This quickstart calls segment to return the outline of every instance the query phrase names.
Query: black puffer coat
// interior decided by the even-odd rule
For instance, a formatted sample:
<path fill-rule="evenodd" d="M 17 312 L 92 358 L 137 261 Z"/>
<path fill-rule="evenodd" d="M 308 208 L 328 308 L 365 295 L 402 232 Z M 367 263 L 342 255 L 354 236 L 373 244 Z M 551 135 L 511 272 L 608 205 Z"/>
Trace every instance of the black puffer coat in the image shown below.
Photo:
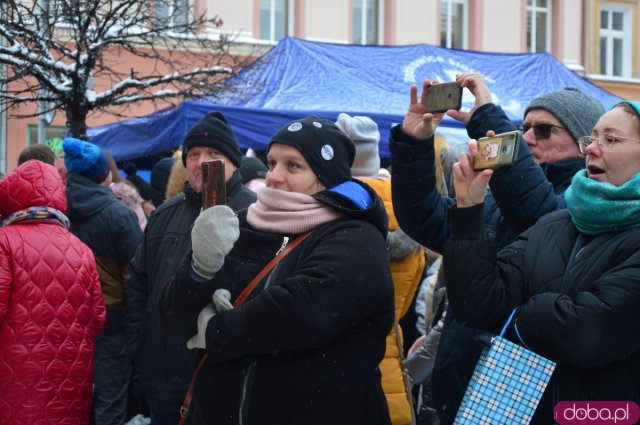
<path fill-rule="evenodd" d="M 453 233 L 447 246 L 444 262 L 448 296 L 456 319 L 473 328 L 493 330 L 501 328 L 514 307 L 521 306 L 514 317 L 519 336 L 512 332 L 511 339 L 523 343 L 535 352 L 556 362 L 557 368 L 531 423 L 552 423 L 553 407 L 558 401 L 587 400 L 615 400 L 640 402 L 640 268 L 640 229 L 588 237 L 579 234 L 565 209 L 546 215 L 513 243 L 496 254 L 495 242 L 482 239 L 482 205 L 470 208 L 451 210 Z M 564 275 L 575 242 L 579 237 L 579 244 L 566 279 Z"/>
<path fill-rule="evenodd" d="M 197 355 L 183 344 L 177 344 L 163 334 L 158 321 L 158 298 L 161 290 L 174 276 L 178 266 L 191 246 L 191 228 L 201 209 L 202 199 L 186 182 L 184 192 L 167 201 L 153 213 L 146 228 L 142 242 L 131 264 L 131 271 L 129 281 L 129 295 L 128 342 L 130 354 L 134 361 L 136 378 L 144 391 L 147 400 L 152 408 L 165 412 L 178 413 L 195 366 Z M 236 210 L 246 207 L 256 200 L 256 194 L 243 186 L 240 174 L 236 171 L 226 184 L 227 194 L 227 205 Z"/>
<path fill-rule="evenodd" d="M 394 312 L 393 288 L 385 244 L 387 218 L 382 203 L 370 187 L 363 185 L 376 200 L 368 210 L 355 210 L 347 199 L 333 192 L 325 191 L 314 196 L 322 202 L 345 213 L 345 217 L 317 227 L 312 234 L 279 263 L 266 280 L 268 289 L 261 283 L 241 307 L 213 317 L 209 323 L 206 335 L 209 359 L 197 377 L 189 424 L 251 424 L 290 425 L 391 424 L 378 366 L 384 355 L 386 337 L 392 325 Z M 182 345 L 197 332 L 196 320 L 199 312 L 210 300 L 215 289 L 223 287 L 230 289 L 232 301 L 282 246 L 283 235 L 259 232 L 240 215 L 240 237 L 215 279 L 205 282 L 195 282 L 189 279 L 190 255 L 185 259 L 179 279 L 172 283 L 162 295 L 161 319 L 166 332 L 181 335 L 177 338 Z"/>

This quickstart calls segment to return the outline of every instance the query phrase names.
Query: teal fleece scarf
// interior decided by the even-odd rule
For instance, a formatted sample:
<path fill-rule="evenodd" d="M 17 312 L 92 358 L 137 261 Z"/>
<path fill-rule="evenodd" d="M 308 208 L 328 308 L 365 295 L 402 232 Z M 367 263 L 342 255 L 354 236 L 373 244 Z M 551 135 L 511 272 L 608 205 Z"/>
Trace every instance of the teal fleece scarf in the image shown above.
<path fill-rule="evenodd" d="M 573 178 L 571 184 L 565 193 L 565 199 L 568 211 L 574 224 L 581 233 L 593 236 L 611 232 L 617 232 L 640 227 L 640 172 L 620 187 L 609 183 L 602 183 L 587 177 L 587 170 L 580 170 Z"/>

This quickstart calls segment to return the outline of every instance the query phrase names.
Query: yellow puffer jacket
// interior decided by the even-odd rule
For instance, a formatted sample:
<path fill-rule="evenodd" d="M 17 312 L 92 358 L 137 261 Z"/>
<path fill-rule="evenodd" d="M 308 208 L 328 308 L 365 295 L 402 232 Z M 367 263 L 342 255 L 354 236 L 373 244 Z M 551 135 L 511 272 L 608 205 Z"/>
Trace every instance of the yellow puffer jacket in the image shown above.
<path fill-rule="evenodd" d="M 387 347 L 384 358 L 380 365 L 382 377 L 382 386 L 386 396 L 393 425 L 406 425 L 412 422 L 413 412 L 403 379 L 401 354 L 403 335 L 396 335 L 396 329 L 401 332 L 400 328 L 397 324 L 399 319 L 405 315 L 410 306 L 422 276 L 425 265 L 425 259 L 422 248 L 418 249 L 402 259 L 390 259 L 390 264 L 393 277 L 395 301 L 395 321 L 394 326 L 387 338 Z M 368 184 L 376 191 L 383 201 L 389 218 L 389 232 L 398 231 L 399 226 L 393 211 L 391 192 L 391 179 L 363 178 L 359 180 Z"/>

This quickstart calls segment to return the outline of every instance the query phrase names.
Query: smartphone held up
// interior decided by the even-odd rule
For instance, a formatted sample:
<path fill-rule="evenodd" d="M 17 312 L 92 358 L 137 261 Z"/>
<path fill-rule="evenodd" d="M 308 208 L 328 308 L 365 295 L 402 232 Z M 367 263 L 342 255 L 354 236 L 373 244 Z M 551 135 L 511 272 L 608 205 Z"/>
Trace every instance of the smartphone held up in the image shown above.
<path fill-rule="evenodd" d="M 431 85 L 426 89 L 425 112 L 435 113 L 438 112 L 445 112 L 451 109 L 458 110 L 461 108 L 462 98 L 462 93 L 463 89 L 455 81 L 450 83 L 442 83 Z"/>
<path fill-rule="evenodd" d="M 496 135 L 492 137 L 486 137 L 478 140 L 478 153 L 474 160 L 473 167 L 474 171 L 481 171 L 487 169 L 493 169 L 505 166 L 511 166 L 517 161 L 518 151 L 521 135 L 519 130 L 509 132 Z"/>
<path fill-rule="evenodd" d="M 215 160 L 202 163 L 202 177 L 203 181 L 202 198 L 202 206 L 203 210 L 216 205 L 222 205 L 226 204 L 226 191 L 225 168 L 224 161 L 220 160 Z"/>

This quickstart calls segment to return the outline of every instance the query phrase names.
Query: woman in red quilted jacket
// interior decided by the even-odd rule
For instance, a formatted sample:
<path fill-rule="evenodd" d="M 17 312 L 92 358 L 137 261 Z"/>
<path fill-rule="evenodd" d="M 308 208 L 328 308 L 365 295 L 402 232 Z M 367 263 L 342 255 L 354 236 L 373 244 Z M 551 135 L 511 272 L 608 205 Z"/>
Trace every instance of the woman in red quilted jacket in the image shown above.
<path fill-rule="evenodd" d="M 64 213 L 67 207 L 64 186 L 57 170 L 52 166 L 36 160 L 29 160 L 0 181 L 0 215 L 2 222 L 0 229 L 0 424 L 89 424 L 92 389 L 94 340 L 105 322 L 105 309 L 94 258 L 90 249 L 68 231 L 69 223 Z"/>

